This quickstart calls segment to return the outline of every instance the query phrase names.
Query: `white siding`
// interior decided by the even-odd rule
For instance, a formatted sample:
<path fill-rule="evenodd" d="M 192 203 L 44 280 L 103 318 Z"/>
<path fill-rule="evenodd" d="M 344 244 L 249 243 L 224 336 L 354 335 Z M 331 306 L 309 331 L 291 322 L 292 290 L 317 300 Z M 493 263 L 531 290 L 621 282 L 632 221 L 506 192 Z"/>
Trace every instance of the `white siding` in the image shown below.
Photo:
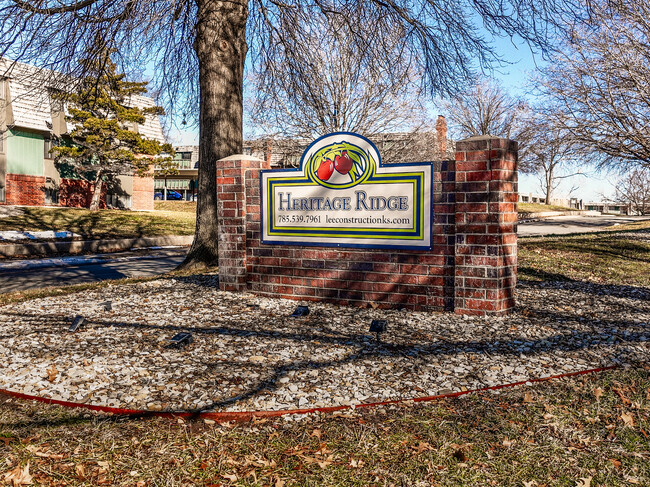
<path fill-rule="evenodd" d="M 21 63 L 16 63 L 0 57 L 0 77 L 6 76 L 9 80 L 10 102 L 13 113 L 15 126 L 49 132 L 52 121 L 50 101 L 50 89 L 60 89 L 62 75 L 47 70 L 43 70 Z M 139 131 L 144 137 L 165 142 L 161 124 L 158 116 L 147 116 L 146 122 L 139 126 Z M 154 100 L 144 96 L 133 96 L 130 105 L 139 108 L 143 108 L 155 106 Z"/>

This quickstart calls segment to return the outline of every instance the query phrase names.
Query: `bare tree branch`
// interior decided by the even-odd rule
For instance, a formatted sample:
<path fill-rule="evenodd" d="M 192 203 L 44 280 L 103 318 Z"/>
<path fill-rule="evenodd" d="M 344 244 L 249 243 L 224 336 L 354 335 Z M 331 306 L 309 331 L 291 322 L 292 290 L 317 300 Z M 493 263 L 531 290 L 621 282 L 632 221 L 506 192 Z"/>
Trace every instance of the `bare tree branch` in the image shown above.
<path fill-rule="evenodd" d="M 200 125 L 200 164 L 198 190 L 197 232 L 188 261 L 215 264 L 217 256 L 215 160 L 241 150 L 244 67 L 248 51 L 253 74 L 264 72 L 276 81 L 306 73 L 307 66 L 263 71 L 276 54 L 299 48 L 303 37 L 294 26 L 344 25 L 348 44 L 359 53 L 369 50 L 373 43 L 395 36 L 392 49 L 384 53 L 378 49 L 362 66 L 371 75 L 383 74 L 386 84 L 398 80 L 405 69 L 421 77 L 423 90 L 440 95 L 453 93 L 473 80 L 476 70 L 503 63 L 489 35 L 517 35 L 543 51 L 550 49 L 554 33 L 568 22 L 580 22 L 588 15 L 581 0 L 250 0 L 83 0 L 79 2 L 59 0 L 0 0 L 0 55 L 34 64 L 49 71 L 63 73 L 69 80 L 82 79 L 85 73 L 77 61 L 96 45 L 115 51 L 118 68 L 130 77 L 154 67 L 153 79 L 149 80 L 168 113 L 179 113 Z M 320 99 L 312 93 L 314 104 L 339 103 L 337 113 L 346 113 L 351 98 L 339 97 Z M 342 78 L 351 73 L 340 72 Z"/>
<path fill-rule="evenodd" d="M 607 2 L 603 0 L 595 5 L 592 23 L 575 27 L 565 42 L 563 49 L 540 75 L 538 80 L 542 93 L 549 101 L 545 113 L 557 125 L 567 132 L 573 141 L 584 148 L 598 151 L 603 156 L 600 161 L 601 166 L 631 165 L 640 164 L 650 167 L 650 37 L 650 5 L 644 1 Z"/>
<path fill-rule="evenodd" d="M 631 211 L 639 215 L 646 215 L 650 214 L 650 170 L 637 168 L 628 172 L 622 177 L 618 181 L 615 188 L 616 200 L 622 203 L 629 205 Z"/>

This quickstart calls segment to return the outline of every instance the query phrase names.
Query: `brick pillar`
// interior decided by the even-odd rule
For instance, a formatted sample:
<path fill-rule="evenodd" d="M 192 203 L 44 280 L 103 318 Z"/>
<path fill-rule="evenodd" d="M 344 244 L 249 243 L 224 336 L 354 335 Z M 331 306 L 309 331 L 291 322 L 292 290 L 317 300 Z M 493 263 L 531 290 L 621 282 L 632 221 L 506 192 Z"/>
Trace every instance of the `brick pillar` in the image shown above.
<path fill-rule="evenodd" d="M 247 220 L 246 187 L 246 174 L 248 170 L 258 171 L 265 166 L 264 161 L 251 156 L 238 154 L 217 161 L 217 211 L 219 243 L 219 285 L 221 290 L 228 291 L 245 291 L 247 287 L 246 262 L 246 224 Z"/>
<path fill-rule="evenodd" d="M 514 309 L 517 259 L 517 239 L 516 235 L 517 217 L 517 142 L 489 136 L 477 136 L 456 143 L 456 202 L 455 287 L 454 308 L 456 313 L 480 315 L 490 314 L 497 315 L 507 314 Z"/>
<path fill-rule="evenodd" d="M 139 176 L 135 173 L 133 174 L 132 181 L 133 188 L 132 195 L 131 208 L 134 210 L 154 211 L 154 179 L 153 172 L 151 171 L 143 176 Z"/>

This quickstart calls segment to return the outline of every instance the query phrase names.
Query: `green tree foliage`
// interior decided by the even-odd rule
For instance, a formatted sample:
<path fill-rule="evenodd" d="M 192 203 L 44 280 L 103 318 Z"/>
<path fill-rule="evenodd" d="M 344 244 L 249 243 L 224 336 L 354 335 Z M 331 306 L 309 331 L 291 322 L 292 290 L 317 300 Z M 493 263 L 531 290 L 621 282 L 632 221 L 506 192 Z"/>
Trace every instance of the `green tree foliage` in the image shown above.
<path fill-rule="evenodd" d="M 54 95 L 67 103 L 69 115 L 65 117 L 71 130 L 52 150 L 57 165 L 66 165 L 72 168 L 75 175 L 94 184 L 94 192 L 89 209 L 99 209 L 100 197 L 104 181 L 120 175 L 144 175 L 150 172 L 152 164 L 166 164 L 174 153 L 171 145 L 147 138 L 137 132 L 137 125 L 145 123 L 146 117 L 163 115 L 162 107 L 156 106 L 138 108 L 133 98 L 146 93 L 146 82 L 131 82 L 125 80 L 125 75 L 117 73 L 116 66 L 110 59 L 110 51 L 105 51 L 102 56 L 82 60 L 87 76 L 83 78 L 73 93 L 60 92 Z"/>

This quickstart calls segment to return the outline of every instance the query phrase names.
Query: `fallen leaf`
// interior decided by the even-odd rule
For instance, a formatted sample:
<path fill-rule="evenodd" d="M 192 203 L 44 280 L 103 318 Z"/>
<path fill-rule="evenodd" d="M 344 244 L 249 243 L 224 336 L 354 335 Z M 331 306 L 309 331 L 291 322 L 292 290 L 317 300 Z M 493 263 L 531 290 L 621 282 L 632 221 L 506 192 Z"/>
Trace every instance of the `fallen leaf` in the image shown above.
<path fill-rule="evenodd" d="M 49 458 L 55 460 L 60 460 L 64 458 L 64 454 L 56 454 L 50 453 L 45 450 L 42 450 L 40 446 L 34 445 L 28 445 L 26 449 L 35 455 L 35 456 L 43 458 Z"/>
<path fill-rule="evenodd" d="M 624 422 L 626 426 L 633 427 L 634 425 L 634 419 L 632 414 L 631 413 L 623 412 L 620 417 Z"/>
<path fill-rule="evenodd" d="M 0 441 L 4 442 L 6 447 L 8 447 L 10 442 L 15 440 L 15 438 L 9 437 L 0 437 Z"/>
<path fill-rule="evenodd" d="M 602 388 L 596 388 L 594 391 L 594 395 L 596 398 L 596 400 L 599 400 L 603 393 L 604 392 Z"/>
<path fill-rule="evenodd" d="M 85 476 L 85 468 L 83 464 L 76 464 L 75 467 L 75 471 L 78 478 L 83 479 Z"/>
<path fill-rule="evenodd" d="M 624 395 L 624 391 L 622 389 L 618 388 L 612 388 L 612 389 L 619 397 L 625 406 L 631 404 L 631 401 Z"/>
<path fill-rule="evenodd" d="M 609 461 L 617 468 L 618 468 L 622 465 L 621 461 L 618 460 L 613 458 L 610 458 Z"/>
<path fill-rule="evenodd" d="M 309 464 L 313 464 L 314 463 L 318 464 L 321 469 L 325 469 L 329 465 L 333 464 L 333 456 L 329 455 L 326 459 L 322 459 L 300 455 L 305 462 Z"/>
<path fill-rule="evenodd" d="M 529 482 L 523 482 L 524 487 L 537 487 L 539 484 L 534 480 L 533 480 Z"/>
<path fill-rule="evenodd" d="M 510 447 L 515 443 L 515 440 L 510 440 L 506 438 L 502 441 L 503 446 Z"/>
<path fill-rule="evenodd" d="M 285 481 L 284 481 L 278 477 L 277 476 L 275 483 L 275 487 L 284 487 L 285 483 Z"/>
<path fill-rule="evenodd" d="M 58 371 L 55 365 L 56 364 L 52 364 L 50 368 L 46 369 L 46 371 L 48 375 L 48 381 L 50 382 L 54 382 L 58 373 Z"/>
<path fill-rule="evenodd" d="M 360 460 L 352 459 L 351 458 L 350 465 L 351 467 L 355 468 L 359 468 L 363 467 L 364 463 L 363 460 L 359 459 Z"/>
<path fill-rule="evenodd" d="M 317 438 L 320 440 L 322 433 L 320 429 L 314 429 L 311 434 L 310 436 L 312 436 Z"/>
<path fill-rule="evenodd" d="M 233 473 L 234 474 L 222 474 L 221 476 L 224 478 L 233 482 L 235 482 L 238 480 L 238 476 L 237 475 Z"/>
<path fill-rule="evenodd" d="M 433 450 L 433 447 L 427 442 L 420 441 L 417 447 L 413 447 L 415 451 L 415 453 L 419 454 L 425 451 L 428 451 Z"/>
<path fill-rule="evenodd" d="M 146 487 L 146 481 L 139 481 L 136 483 L 136 487 Z"/>
<path fill-rule="evenodd" d="M 533 403 L 534 401 L 534 400 L 530 392 L 526 392 L 524 396 L 523 402 L 526 403 Z"/>
<path fill-rule="evenodd" d="M 593 477 L 584 477 L 577 480 L 576 487 L 591 487 L 591 481 Z"/>
<path fill-rule="evenodd" d="M 29 461 L 23 470 L 18 464 L 13 470 L 6 473 L 4 479 L 5 483 L 10 483 L 13 487 L 17 487 L 23 485 L 32 485 L 32 477 L 29 472 Z"/>

